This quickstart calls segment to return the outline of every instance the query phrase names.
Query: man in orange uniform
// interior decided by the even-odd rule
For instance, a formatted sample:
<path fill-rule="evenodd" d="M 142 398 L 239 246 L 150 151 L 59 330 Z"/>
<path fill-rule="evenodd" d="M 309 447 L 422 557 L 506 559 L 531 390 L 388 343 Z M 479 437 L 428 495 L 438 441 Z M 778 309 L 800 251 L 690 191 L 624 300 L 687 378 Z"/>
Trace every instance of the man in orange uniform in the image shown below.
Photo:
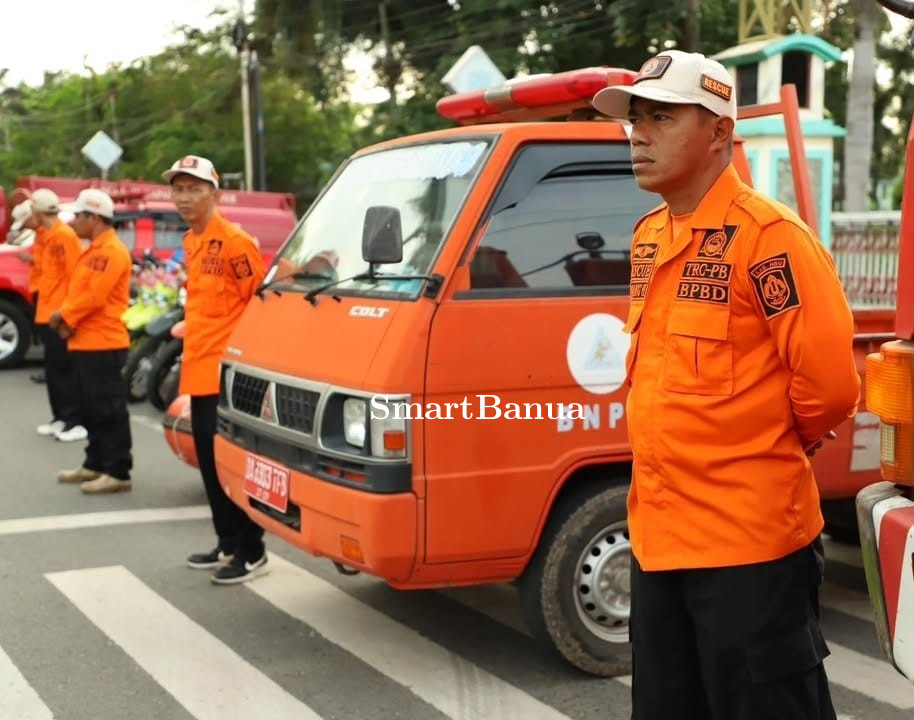
<path fill-rule="evenodd" d="M 121 317 L 128 306 L 130 277 L 132 269 L 130 254 L 113 229 L 114 206 L 109 196 L 96 188 L 81 191 L 74 204 L 62 207 L 77 214 L 72 224 L 77 235 L 90 241 L 89 247 L 80 255 L 61 308 L 51 314 L 48 325 L 67 341 L 78 393 L 80 414 L 89 435 L 83 465 L 75 470 L 60 471 L 57 479 L 63 483 L 81 483 L 81 491 L 89 494 L 123 492 L 131 490 L 132 440 L 127 404 L 126 387 L 122 375 L 130 339 Z"/>
<path fill-rule="evenodd" d="M 221 359 L 234 326 L 265 274 L 262 258 L 253 238 L 237 226 L 225 220 L 218 212 L 219 177 L 210 160 L 197 156 L 187 156 L 176 161 L 162 176 L 171 186 L 175 207 L 190 227 L 183 240 L 187 272 L 186 325 L 181 369 L 180 392 L 191 395 L 191 418 L 195 449 L 210 508 L 218 545 L 211 551 L 191 554 L 186 561 L 190 567 L 202 569 L 216 568 L 210 579 L 219 585 L 244 582 L 266 571 L 267 558 L 263 541 L 263 530 L 226 496 L 218 479 L 214 455 Z"/>
<path fill-rule="evenodd" d="M 733 80 L 722 65 L 699 54 L 666 51 L 644 63 L 633 85 L 600 90 L 592 104 L 605 115 L 630 119 L 632 168 L 640 188 L 660 194 L 665 203 L 637 223 L 632 245 L 628 418 L 634 461 L 628 508 L 633 557 L 631 627 L 633 666 L 633 720 L 833 720 L 835 716 L 822 662 L 828 651 L 818 625 L 818 586 L 822 578 L 816 548 L 823 523 L 816 484 L 807 455 L 857 408 L 860 383 L 854 362 L 852 317 L 830 255 L 796 214 L 741 182 L 731 162 L 736 105 Z"/>
<path fill-rule="evenodd" d="M 75 385 L 66 341 L 47 325 L 52 311 L 60 308 L 66 295 L 69 281 L 79 257 L 83 251 L 82 244 L 73 229 L 58 218 L 59 202 L 56 194 L 47 189 L 37 189 L 31 199 L 31 219 L 29 223 L 41 237 L 41 270 L 34 280 L 37 291 L 37 305 L 35 315 L 35 325 L 44 347 L 45 376 L 52 420 L 36 428 L 40 435 L 53 436 L 62 441 L 69 442 L 84 440 L 88 431 L 80 424 Z"/>
<path fill-rule="evenodd" d="M 52 190 L 41 188 L 35 191 L 28 200 L 33 214 L 25 222 L 26 227 L 34 231 L 35 235 L 31 248 L 19 250 L 18 257 L 30 265 L 28 279 L 28 289 L 32 298 L 33 308 L 37 310 L 38 306 L 43 254 L 47 235 L 47 230 L 40 221 L 36 213 L 57 213 L 59 208 L 59 198 Z M 53 424 L 54 417 L 51 423 L 41 426 L 46 432 L 39 430 L 39 434 L 48 435 L 55 435 L 59 427 Z M 43 341 L 45 333 L 35 320 L 33 315 L 33 328 L 36 335 Z M 45 374 L 34 374 L 30 378 L 37 383 L 46 382 Z"/>

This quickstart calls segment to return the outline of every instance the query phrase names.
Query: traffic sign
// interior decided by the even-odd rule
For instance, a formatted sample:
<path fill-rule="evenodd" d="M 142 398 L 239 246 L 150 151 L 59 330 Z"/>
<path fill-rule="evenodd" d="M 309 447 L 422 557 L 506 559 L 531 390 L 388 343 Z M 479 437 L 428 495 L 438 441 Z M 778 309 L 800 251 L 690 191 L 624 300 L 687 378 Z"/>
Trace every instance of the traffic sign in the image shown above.
<path fill-rule="evenodd" d="M 485 89 L 502 85 L 507 80 L 494 63 L 479 45 L 474 45 L 469 47 L 442 78 L 442 83 L 456 93 Z"/>
<path fill-rule="evenodd" d="M 122 154 L 123 150 L 117 143 L 104 132 L 100 130 L 83 146 L 81 151 L 85 156 L 103 171 L 107 171 L 110 167 L 116 163 Z"/>

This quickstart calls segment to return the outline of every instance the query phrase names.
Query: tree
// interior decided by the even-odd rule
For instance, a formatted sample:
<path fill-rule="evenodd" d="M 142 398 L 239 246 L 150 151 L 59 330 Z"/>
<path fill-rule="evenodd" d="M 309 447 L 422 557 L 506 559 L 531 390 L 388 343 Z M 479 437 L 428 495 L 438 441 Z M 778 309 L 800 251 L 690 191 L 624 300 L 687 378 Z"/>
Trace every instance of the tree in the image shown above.
<path fill-rule="evenodd" d="M 873 148 L 876 57 L 875 31 L 877 17 L 882 12 L 873 0 L 851 0 L 856 21 L 853 48 L 853 62 L 847 99 L 847 133 L 844 146 L 844 208 L 848 211 L 863 211 L 869 209 L 869 197 L 870 165 Z"/>

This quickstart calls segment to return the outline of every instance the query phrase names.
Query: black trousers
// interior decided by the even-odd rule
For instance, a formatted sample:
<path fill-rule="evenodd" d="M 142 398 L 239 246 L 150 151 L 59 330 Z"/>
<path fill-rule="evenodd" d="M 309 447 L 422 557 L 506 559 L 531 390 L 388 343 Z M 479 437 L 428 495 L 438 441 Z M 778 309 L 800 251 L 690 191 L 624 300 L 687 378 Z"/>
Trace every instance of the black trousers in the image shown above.
<path fill-rule="evenodd" d="M 760 564 L 712 569 L 645 572 L 632 557 L 632 610 L 630 626 L 633 653 L 632 720 L 836 720 L 822 661 L 829 653 L 818 624 L 818 588 L 823 576 L 812 545 L 783 558 Z"/>
<path fill-rule="evenodd" d="M 84 467 L 123 480 L 129 479 L 132 466 L 132 438 L 127 405 L 127 389 L 121 374 L 128 352 L 124 350 L 75 351 L 69 352 L 73 367 L 78 391 L 79 416 L 88 434 L 88 442 Z"/>
<path fill-rule="evenodd" d="M 218 395 L 191 396 L 191 421 L 195 448 L 204 486 L 211 510 L 213 523 L 220 549 L 227 554 L 236 554 L 244 560 L 249 562 L 259 559 L 266 549 L 263 540 L 264 530 L 250 519 L 245 513 L 226 496 L 219 482 L 214 458 L 214 441 L 217 429 Z"/>
<path fill-rule="evenodd" d="M 46 324 L 36 325 L 44 350 L 45 374 L 47 390 L 52 419 L 62 421 L 67 428 L 82 424 L 79 414 L 79 400 L 76 381 L 70 356 L 67 349 L 67 343 Z"/>

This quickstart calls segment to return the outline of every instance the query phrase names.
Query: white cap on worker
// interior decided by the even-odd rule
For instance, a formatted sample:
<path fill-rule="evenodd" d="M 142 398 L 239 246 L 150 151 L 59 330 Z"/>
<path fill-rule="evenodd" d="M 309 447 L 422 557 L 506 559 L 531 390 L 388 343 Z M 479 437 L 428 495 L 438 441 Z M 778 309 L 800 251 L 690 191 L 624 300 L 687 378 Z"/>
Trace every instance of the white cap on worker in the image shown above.
<path fill-rule="evenodd" d="M 58 196 L 51 190 L 45 188 L 36 189 L 31 195 L 30 202 L 33 210 L 38 212 L 52 214 L 59 212 L 60 208 L 60 204 Z"/>
<path fill-rule="evenodd" d="M 735 121 L 737 116 L 737 105 L 733 79 L 723 65 L 699 53 L 688 53 L 669 49 L 649 59 L 642 65 L 632 85 L 608 87 L 597 92 L 592 101 L 593 106 L 602 113 L 614 118 L 629 118 L 631 97 L 639 97 L 662 103 L 700 105 L 718 116 L 729 117 Z"/>
<path fill-rule="evenodd" d="M 30 201 L 26 200 L 16 205 L 13 209 L 11 215 L 12 221 L 10 229 L 14 232 L 18 231 L 25 223 L 31 215 L 32 209 Z"/>
<path fill-rule="evenodd" d="M 170 183 L 175 176 L 181 174 L 186 174 L 206 181 L 212 183 L 218 190 L 219 186 L 219 176 L 214 167 L 213 163 L 209 160 L 199 156 L 189 155 L 183 157 L 175 162 L 170 169 L 164 172 L 162 176 L 165 181 Z"/>
<path fill-rule="evenodd" d="M 114 216 L 114 203 L 108 194 L 103 191 L 98 189 L 90 188 L 81 191 L 74 202 L 65 204 L 61 206 L 61 210 L 77 213 L 84 212 L 93 214 L 112 219 Z"/>

